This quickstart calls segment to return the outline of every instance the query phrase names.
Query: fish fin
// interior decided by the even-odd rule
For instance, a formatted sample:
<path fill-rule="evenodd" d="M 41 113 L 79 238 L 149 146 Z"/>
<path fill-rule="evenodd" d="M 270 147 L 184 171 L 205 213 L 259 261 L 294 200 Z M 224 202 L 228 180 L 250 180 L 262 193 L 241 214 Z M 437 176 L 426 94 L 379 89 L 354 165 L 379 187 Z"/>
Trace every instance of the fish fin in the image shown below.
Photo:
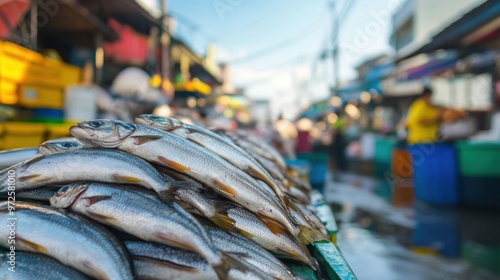
<path fill-rule="evenodd" d="M 107 200 L 111 199 L 113 197 L 109 195 L 101 195 L 101 196 L 83 197 L 82 200 L 83 200 L 86 207 L 92 206 L 94 204 L 100 201 Z"/>
<path fill-rule="evenodd" d="M 195 182 L 185 181 L 173 181 L 172 184 L 173 189 L 184 189 L 199 192 L 201 192 L 202 188 L 199 184 Z"/>
<path fill-rule="evenodd" d="M 188 136 L 186 139 L 202 147 L 206 147 L 205 146 L 202 142 L 197 140 L 193 138 Z"/>
<path fill-rule="evenodd" d="M 192 246 L 189 242 L 183 243 L 175 242 L 174 237 L 167 232 L 157 231 L 159 232 L 155 232 L 154 235 L 162 240 L 166 243 L 166 245 L 174 246 L 178 248 L 193 252 L 196 252 L 197 248 Z"/>
<path fill-rule="evenodd" d="M 221 261 L 217 264 L 211 264 L 213 268 L 217 274 L 219 278 L 220 279 L 224 280 L 229 279 L 229 271 L 233 269 L 243 272 L 251 271 L 251 269 L 248 265 L 241 261 L 231 256 L 226 253 L 221 253 Z"/>
<path fill-rule="evenodd" d="M 147 143 L 151 141 L 155 141 L 162 138 L 161 136 L 153 135 L 144 135 L 140 136 L 134 136 L 130 137 L 134 140 L 134 144 L 138 146 L 142 145 L 143 144 Z"/>
<path fill-rule="evenodd" d="M 116 218 L 109 216 L 104 215 L 90 210 L 87 210 L 87 213 L 91 216 L 105 221 L 110 222 L 116 221 Z"/>
<path fill-rule="evenodd" d="M 131 184 L 139 183 L 141 180 L 135 177 L 131 176 L 121 175 L 116 173 L 112 175 L 113 178 L 121 183 L 133 183 Z"/>
<path fill-rule="evenodd" d="M 231 203 L 223 202 L 216 202 L 214 206 L 215 210 L 215 214 L 214 217 L 211 217 L 210 220 L 219 227 L 225 230 L 232 231 L 235 229 L 235 225 L 236 221 L 230 217 L 229 217 L 227 213 L 229 209 L 233 208 L 235 206 Z"/>
<path fill-rule="evenodd" d="M 237 193 L 234 189 L 225 184 L 218 179 L 217 178 L 213 178 L 212 181 L 213 182 L 223 191 L 228 194 L 232 196 L 235 196 Z"/>
<path fill-rule="evenodd" d="M 253 239 L 254 235 L 251 233 L 245 230 L 240 229 L 236 230 L 242 235 L 247 237 L 251 239 Z"/>
<path fill-rule="evenodd" d="M 283 234 L 288 232 L 286 228 L 281 224 L 269 218 L 261 216 L 258 216 L 259 218 L 273 234 Z"/>
<path fill-rule="evenodd" d="M 325 241 L 329 239 L 319 231 L 315 229 L 312 229 L 302 225 L 299 225 L 300 229 L 300 234 L 299 232 L 298 240 L 300 243 L 304 245 L 311 244 L 318 241 Z"/>
<path fill-rule="evenodd" d="M 28 180 L 40 177 L 43 174 L 31 174 L 33 175 L 28 175 L 22 176 L 16 179 L 22 182 Z"/>
<path fill-rule="evenodd" d="M 161 156 L 159 156 L 157 157 L 161 164 L 182 173 L 186 172 L 190 170 L 190 168 L 186 166 L 174 161 Z"/>
<path fill-rule="evenodd" d="M 35 252 L 47 254 L 48 253 L 48 249 L 39 244 L 35 243 L 23 238 L 18 235 L 17 237 L 16 235 L 16 240 L 21 243 L 25 246 L 29 248 L 33 251 Z"/>
<path fill-rule="evenodd" d="M 182 271 L 190 273 L 194 273 L 199 272 L 197 268 L 185 265 L 181 265 L 173 262 L 171 262 L 165 259 L 161 259 L 161 260 L 148 257 L 140 256 L 133 256 L 132 258 L 136 260 L 141 260 L 153 263 L 156 263 L 162 266 L 166 266 L 173 269 L 177 271 Z"/>
<path fill-rule="evenodd" d="M 91 276 L 97 279 L 104 279 L 108 278 L 107 275 L 105 275 L 100 271 L 93 265 L 89 262 L 87 261 L 83 261 L 82 264 L 86 269 L 90 271 Z"/>

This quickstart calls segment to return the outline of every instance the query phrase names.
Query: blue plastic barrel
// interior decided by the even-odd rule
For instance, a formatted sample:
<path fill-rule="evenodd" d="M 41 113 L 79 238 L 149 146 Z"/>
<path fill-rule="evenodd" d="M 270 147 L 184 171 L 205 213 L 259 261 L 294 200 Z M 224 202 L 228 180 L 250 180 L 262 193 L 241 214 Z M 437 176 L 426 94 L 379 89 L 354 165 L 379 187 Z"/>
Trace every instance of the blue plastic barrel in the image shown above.
<path fill-rule="evenodd" d="M 455 205 L 459 204 L 459 189 L 457 157 L 456 151 L 453 145 L 443 144 L 420 144 L 411 146 L 409 148 L 412 155 L 412 160 L 414 168 L 414 173 L 415 191 L 417 199 L 427 203 L 439 205 Z"/>

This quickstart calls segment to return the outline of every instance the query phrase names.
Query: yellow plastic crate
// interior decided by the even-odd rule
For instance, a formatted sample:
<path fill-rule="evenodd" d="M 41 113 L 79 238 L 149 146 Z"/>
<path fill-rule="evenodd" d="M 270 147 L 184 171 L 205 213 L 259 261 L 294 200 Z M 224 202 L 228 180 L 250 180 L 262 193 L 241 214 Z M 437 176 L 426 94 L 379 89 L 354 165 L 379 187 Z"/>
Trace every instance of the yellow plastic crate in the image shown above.
<path fill-rule="evenodd" d="M 46 130 L 46 125 L 44 124 L 33 123 L 11 122 L 2 123 L 4 128 L 3 141 L 3 149 L 12 149 L 19 148 L 36 147 L 44 141 Z"/>
<path fill-rule="evenodd" d="M 12 105 L 12 104 L 16 104 L 18 101 L 18 88 L 17 84 L 12 82 L 7 79 L 3 78 L 5 79 L 0 78 L 0 103 Z"/>
<path fill-rule="evenodd" d="M 49 140 L 59 138 L 68 137 L 72 137 L 72 136 L 69 130 L 70 128 L 73 124 L 71 123 L 64 123 L 66 124 L 62 124 L 56 125 L 57 124 L 49 125 L 47 126 L 47 130 L 48 132 L 46 140 Z"/>
<path fill-rule="evenodd" d="M 62 109 L 64 105 L 63 92 L 61 88 L 53 87 L 40 86 L 30 85 L 21 85 L 19 95 L 19 100 L 18 104 L 31 108 L 43 108 Z"/>
<path fill-rule="evenodd" d="M 62 108 L 62 94 L 67 86 L 72 85 L 79 84 L 81 80 L 81 69 L 77 67 L 46 57 L 38 53 L 12 43 L 4 41 L 0 41 L 0 103 L 9 104 L 18 104 L 34 108 Z M 35 86 L 37 91 L 41 91 L 41 99 L 26 102 L 24 96 L 25 92 L 21 86 L 33 88 Z M 54 96 L 50 97 L 45 95 L 48 91 L 57 92 Z M 55 100 L 53 104 L 49 99 Z"/>

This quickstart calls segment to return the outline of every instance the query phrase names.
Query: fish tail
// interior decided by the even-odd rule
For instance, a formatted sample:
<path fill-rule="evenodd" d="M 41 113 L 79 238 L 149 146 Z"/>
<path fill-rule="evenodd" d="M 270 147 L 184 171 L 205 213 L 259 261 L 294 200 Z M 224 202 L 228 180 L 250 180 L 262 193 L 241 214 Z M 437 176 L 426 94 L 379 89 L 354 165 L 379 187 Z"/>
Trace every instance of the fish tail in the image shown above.
<path fill-rule="evenodd" d="M 216 202 L 214 206 L 215 210 L 215 214 L 214 216 L 210 218 L 212 222 L 218 226 L 219 227 L 225 230 L 232 231 L 235 229 L 235 220 L 230 217 L 227 215 L 227 211 L 232 208 L 235 207 L 232 203 L 222 202 Z"/>
<path fill-rule="evenodd" d="M 229 271 L 233 269 L 238 271 L 245 272 L 250 271 L 251 269 L 248 265 L 241 261 L 225 253 L 221 253 L 221 261 L 217 264 L 212 266 L 215 271 L 220 279 L 225 280 L 225 279 L 229 279 Z"/>
<path fill-rule="evenodd" d="M 302 225 L 299 225 L 300 231 L 300 232 L 297 238 L 300 244 L 305 245 L 309 244 L 313 244 L 314 242 L 323 241 L 327 241 L 328 239 L 327 237 L 318 230 L 316 229 L 312 229 Z"/>
<path fill-rule="evenodd" d="M 187 181 L 174 181 L 172 182 L 168 182 L 166 186 L 163 190 L 157 191 L 158 194 L 160 198 L 164 201 L 168 203 L 171 203 L 175 201 L 174 196 L 175 198 L 175 191 L 179 189 L 185 189 L 194 191 L 199 192 L 200 188 L 196 183 Z"/>

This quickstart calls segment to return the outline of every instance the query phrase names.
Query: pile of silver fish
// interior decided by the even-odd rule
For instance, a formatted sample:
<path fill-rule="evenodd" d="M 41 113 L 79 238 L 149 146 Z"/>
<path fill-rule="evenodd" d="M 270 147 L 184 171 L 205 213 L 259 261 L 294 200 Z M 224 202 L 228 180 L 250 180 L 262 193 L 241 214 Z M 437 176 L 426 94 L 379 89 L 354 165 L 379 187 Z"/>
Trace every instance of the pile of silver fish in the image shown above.
<path fill-rule="evenodd" d="M 317 263 L 310 254 L 306 246 L 316 241 L 327 240 L 325 227 L 309 205 L 311 187 L 289 168 L 278 151 L 271 145 L 245 131 L 214 131 L 184 123 L 176 119 L 149 115 L 139 115 L 133 123 L 108 120 L 95 120 L 78 123 L 69 130 L 74 138 L 57 139 L 45 142 L 36 149 L 23 149 L 0 152 L 0 165 L 6 168 L 0 171 L 0 245 L 0 279 L 285 279 L 298 279 L 282 261 L 291 261 L 306 265 L 321 273 Z"/>

